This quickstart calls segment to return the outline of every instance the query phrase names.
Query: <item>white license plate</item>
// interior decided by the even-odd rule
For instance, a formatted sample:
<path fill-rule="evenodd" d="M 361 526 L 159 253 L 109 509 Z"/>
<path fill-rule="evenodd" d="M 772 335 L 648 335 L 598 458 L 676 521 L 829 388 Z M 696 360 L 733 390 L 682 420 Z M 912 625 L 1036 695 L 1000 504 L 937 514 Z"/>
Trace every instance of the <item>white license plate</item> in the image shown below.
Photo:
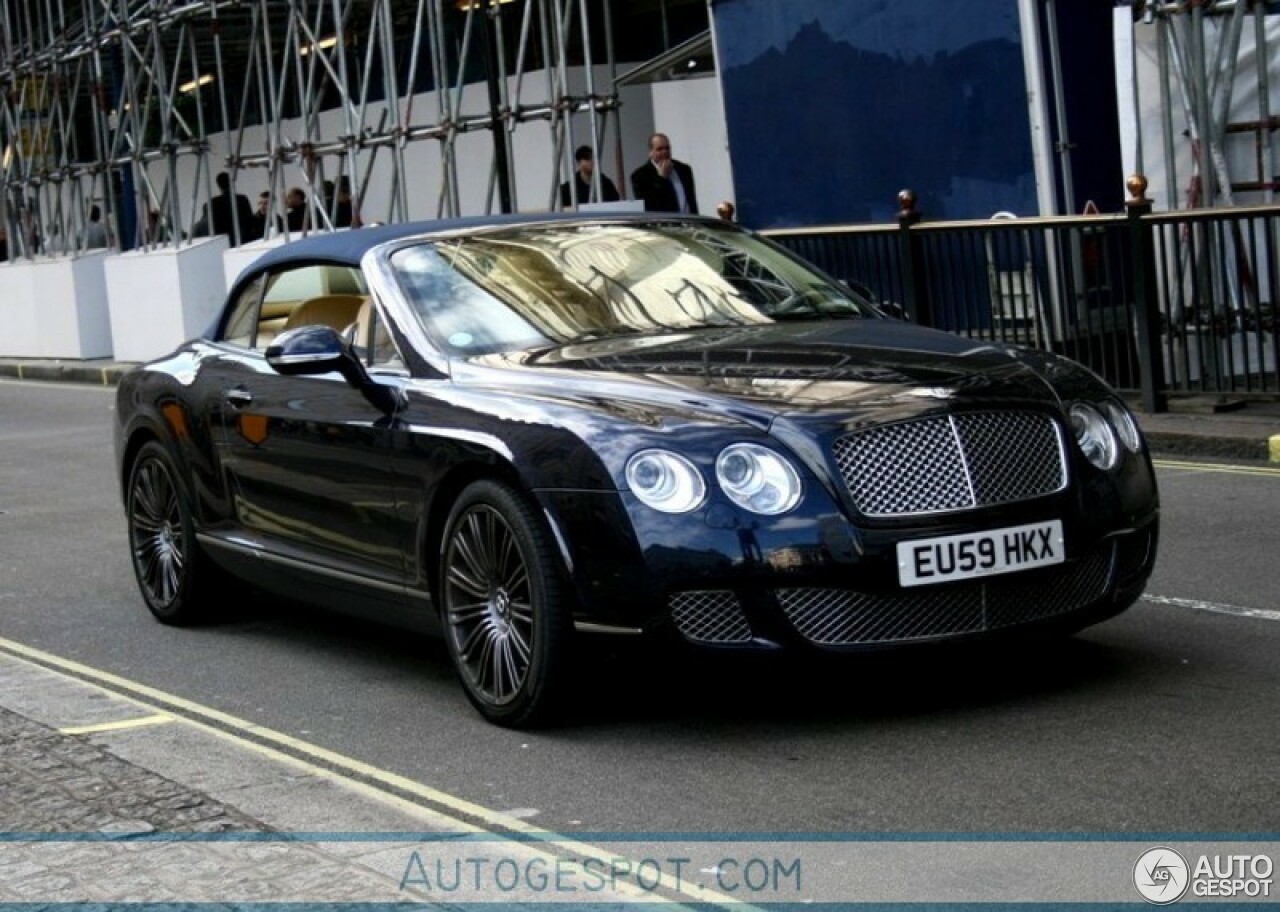
<path fill-rule="evenodd" d="M 1008 528 L 901 542 L 896 546 L 900 585 L 904 587 L 928 585 L 976 577 L 988 576 L 1061 563 L 1066 559 L 1061 520 L 1054 520 Z"/>

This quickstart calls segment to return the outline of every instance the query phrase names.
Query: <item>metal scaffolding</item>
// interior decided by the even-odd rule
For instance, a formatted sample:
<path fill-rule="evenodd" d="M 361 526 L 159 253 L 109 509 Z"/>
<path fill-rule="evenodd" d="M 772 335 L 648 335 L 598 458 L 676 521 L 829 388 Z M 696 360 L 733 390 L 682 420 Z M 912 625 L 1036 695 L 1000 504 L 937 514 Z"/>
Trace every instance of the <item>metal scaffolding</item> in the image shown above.
<path fill-rule="evenodd" d="M 1159 135 L 1144 153 L 1139 125 L 1138 170 L 1163 172 L 1163 192 L 1169 208 L 1203 209 L 1273 202 L 1280 183 L 1274 151 L 1280 120 L 1272 111 L 1270 98 L 1275 36 L 1275 0 L 1204 0 L 1195 3 L 1142 0 L 1138 5 L 1144 25 L 1153 30 L 1156 70 L 1155 91 L 1158 95 Z M 1162 259 L 1159 278 L 1162 299 L 1169 301 L 1170 360 L 1184 383 L 1190 376 L 1217 375 L 1242 357 L 1232 353 L 1245 333 L 1273 318 L 1275 250 L 1246 231 L 1247 221 L 1232 221 L 1215 237 L 1212 222 L 1197 220 L 1182 224 Z M 1153 104 L 1135 93 L 1137 121 Z"/>
<path fill-rule="evenodd" d="M 559 183 L 571 174 L 573 146 L 588 143 L 599 155 L 610 141 L 620 150 L 610 0 L 50 0 L 9 0 L 0 7 L 0 140 L 4 149 L 1 202 L 10 258 L 83 250 L 92 244 L 86 213 L 97 204 L 124 248 L 182 244 L 214 199 L 216 174 L 226 171 L 234 194 L 250 184 L 268 188 L 270 213 L 278 214 L 289 187 L 303 189 L 311 228 L 332 228 L 340 208 L 332 187 L 350 187 L 354 223 L 507 211 L 557 208 Z M 533 123 L 547 131 L 540 186 L 517 186 L 516 143 L 521 128 Z M 480 148 L 490 161 L 482 203 L 460 192 L 460 163 L 474 175 Z M 489 143 L 464 143 L 472 133 L 488 134 Z M 592 49 L 604 43 L 604 60 L 593 60 Z"/>
<path fill-rule="evenodd" d="M 1142 0 L 1143 20 L 1156 28 L 1163 152 L 1166 165 L 1166 192 L 1171 208 L 1181 195 L 1188 208 L 1235 205 L 1235 193 L 1261 193 L 1263 202 L 1271 203 L 1280 180 L 1276 173 L 1273 147 L 1280 121 L 1271 111 L 1268 38 L 1266 21 L 1269 4 L 1260 0 L 1209 0 L 1194 3 Z M 1252 174 L 1243 176 L 1231 173 L 1229 142 L 1248 141 L 1252 149 Z M 1191 148 L 1191 173 L 1182 192 L 1177 171 L 1176 135 L 1185 135 Z M 1232 122 L 1233 96 L 1254 99 L 1257 117 Z M 1254 72 L 1240 73 L 1242 38 L 1247 30 L 1252 32 Z"/>

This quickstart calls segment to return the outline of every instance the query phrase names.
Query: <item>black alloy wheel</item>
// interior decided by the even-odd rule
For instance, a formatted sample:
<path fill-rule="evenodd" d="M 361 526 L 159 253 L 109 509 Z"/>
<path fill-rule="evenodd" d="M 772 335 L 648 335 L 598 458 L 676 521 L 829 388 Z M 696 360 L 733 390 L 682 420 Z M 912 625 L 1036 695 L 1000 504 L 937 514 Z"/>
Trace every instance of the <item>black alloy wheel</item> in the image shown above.
<path fill-rule="evenodd" d="M 132 563 L 138 584 L 148 607 L 155 617 L 166 624 L 185 625 L 204 620 L 208 615 L 210 591 L 200 589 L 214 578 L 213 568 L 196 543 L 190 510 L 171 458 L 160 443 L 151 440 L 140 451 L 130 473 L 126 503 Z"/>
<path fill-rule="evenodd" d="M 548 721 L 553 714 L 566 669 L 571 620 L 550 538 L 536 512 L 512 488 L 494 481 L 479 481 L 466 488 L 452 508 L 443 540 L 440 578 L 441 610 L 448 648 L 468 698 L 484 717 L 495 724 L 511 727 L 530 727 Z"/>

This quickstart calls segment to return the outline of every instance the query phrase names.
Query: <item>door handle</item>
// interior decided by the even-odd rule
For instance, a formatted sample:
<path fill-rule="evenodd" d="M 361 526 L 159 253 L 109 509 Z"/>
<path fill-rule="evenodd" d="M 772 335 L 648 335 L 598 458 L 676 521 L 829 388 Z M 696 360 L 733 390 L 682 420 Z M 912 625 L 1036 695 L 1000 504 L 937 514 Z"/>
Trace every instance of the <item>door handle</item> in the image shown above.
<path fill-rule="evenodd" d="M 235 387 L 226 391 L 224 395 L 224 401 L 231 407 L 237 409 L 242 408 L 251 404 L 253 400 L 252 394 L 247 390 L 242 387 Z"/>

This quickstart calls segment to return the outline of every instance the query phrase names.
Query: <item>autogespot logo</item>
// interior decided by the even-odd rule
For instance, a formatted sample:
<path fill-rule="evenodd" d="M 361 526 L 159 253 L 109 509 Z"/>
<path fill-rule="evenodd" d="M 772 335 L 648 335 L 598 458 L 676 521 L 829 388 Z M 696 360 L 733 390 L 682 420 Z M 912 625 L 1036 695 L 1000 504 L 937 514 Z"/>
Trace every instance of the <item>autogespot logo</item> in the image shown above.
<path fill-rule="evenodd" d="M 1165 847 L 1155 847 L 1145 852 L 1136 862 L 1133 873 L 1135 886 L 1142 897 L 1149 902 L 1162 905 L 1175 902 L 1183 896 L 1187 889 L 1189 881 L 1189 868 L 1184 858 L 1175 850 Z"/>

